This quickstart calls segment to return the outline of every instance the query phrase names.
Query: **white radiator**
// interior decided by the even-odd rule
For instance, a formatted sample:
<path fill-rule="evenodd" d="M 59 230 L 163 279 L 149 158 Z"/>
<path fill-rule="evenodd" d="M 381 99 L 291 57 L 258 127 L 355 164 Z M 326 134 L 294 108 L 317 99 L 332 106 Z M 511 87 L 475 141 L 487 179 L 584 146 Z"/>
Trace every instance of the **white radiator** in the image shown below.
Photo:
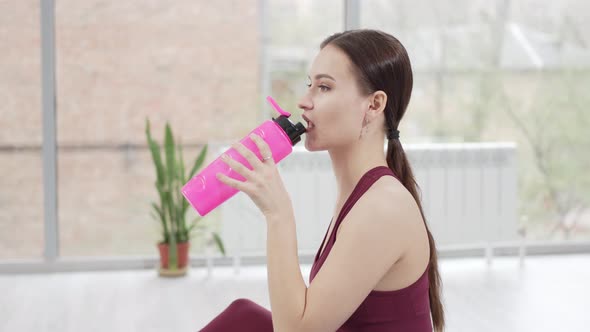
<path fill-rule="evenodd" d="M 466 144 L 425 144 L 404 146 L 422 193 L 422 201 L 428 223 L 439 248 L 464 247 L 492 248 L 493 243 L 517 241 L 517 184 L 516 145 L 512 143 L 470 143 Z M 307 152 L 303 147 L 296 147 L 294 152 L 278 165 L 288 191 L 291 195 L 296 217 L 299 255 L 314 255 L 320 245 L 332 217 L 336 197 L 336 184 L 327 152 Z M 222 236 L 229 256 L 264 256 L 266 247 L 266 226 L 261 214 L 245 194 L 239 193 L 221 206 Z"/>

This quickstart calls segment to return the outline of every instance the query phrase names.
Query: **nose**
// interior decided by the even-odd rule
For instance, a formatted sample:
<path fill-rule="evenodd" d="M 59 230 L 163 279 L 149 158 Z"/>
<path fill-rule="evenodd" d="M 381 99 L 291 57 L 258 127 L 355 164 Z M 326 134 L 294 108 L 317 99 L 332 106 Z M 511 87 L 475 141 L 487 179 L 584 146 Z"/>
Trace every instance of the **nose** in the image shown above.
<path fill-rule="evenodd" d="M 299 108 L 305 111 L 308 111 L 312 109 L 313 108 L 313 104 L 311 98 L 310 98 L 308 93 L 305 93 L 300 99 L 297 105 L 298 107 Z"/>

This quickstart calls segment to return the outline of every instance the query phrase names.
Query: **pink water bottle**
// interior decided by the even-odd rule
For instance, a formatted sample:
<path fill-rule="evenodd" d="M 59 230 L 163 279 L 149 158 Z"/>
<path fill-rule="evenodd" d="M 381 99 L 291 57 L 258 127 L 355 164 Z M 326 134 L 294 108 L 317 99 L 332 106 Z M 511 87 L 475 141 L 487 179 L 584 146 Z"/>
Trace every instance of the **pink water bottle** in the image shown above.
<path fill-rule="evenodd" d="M 210 164 L 185 184 L 182 189 L 182 194 L 199 214 L 203 216 L 236 194 L 238 190 L 222 183 L 216 178 L 216 174 L 221 173 L 225 174 L 232 178 L 244 181 L 243 177 L 232 169 L 218 157 Z M 271 149 L 273 160 L 277 163 L 292 152 L 292 146 L 301 141 L 301 136 L 306 130 L 302 123 L 293 124 L 289 119 L 291 114 L 281 109 L 271 97 L 266 98 L 281 116 L 266 121 L 251 132 L 261 136 Z M 256 154 L 258 158 L 263 159 L 255 144 L 248 135 L 239 142 Z M 245 158 L 240 155 L 235 149 L 231 148 L 224 153 L 251 169 L 252 168 Z"/>

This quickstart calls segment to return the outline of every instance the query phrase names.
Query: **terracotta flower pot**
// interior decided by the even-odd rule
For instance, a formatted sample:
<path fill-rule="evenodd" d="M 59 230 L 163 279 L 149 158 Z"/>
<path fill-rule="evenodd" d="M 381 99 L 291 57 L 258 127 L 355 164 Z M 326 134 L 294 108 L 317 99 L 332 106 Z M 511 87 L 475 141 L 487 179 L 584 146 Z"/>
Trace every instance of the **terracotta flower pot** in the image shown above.
<path fill-rule="evenodd" d="M 177 243 L 177 257 L 178 269 L 183 269 L 187 267 L 188 263 L 188 259 L 190 244 L 190 242 L 185 242 L 181 243 Z M 168 255 L 169 251 L 169 245 L 164 243 L 159 243 L 158 246 L 160 257 L 160 269 L 168 269 L 168 265 L 169 259 Z"/>

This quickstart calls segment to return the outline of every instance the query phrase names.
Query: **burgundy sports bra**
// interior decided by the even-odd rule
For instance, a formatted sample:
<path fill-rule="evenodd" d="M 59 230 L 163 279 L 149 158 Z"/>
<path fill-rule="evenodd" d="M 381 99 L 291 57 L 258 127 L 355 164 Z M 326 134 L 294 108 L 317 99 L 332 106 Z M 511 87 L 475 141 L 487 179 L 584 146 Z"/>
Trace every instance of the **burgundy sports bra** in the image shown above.
<path fill-rule="evenodd" d="M 430 313 L 428 267 L 422 275 L 411 285 L 402 289 L 390 291 L 371 291 L 357 309 L 337 331 L 342 332 L 354 331 L 371 332 L 393 332 L 397 331 L 412 332 L 432 332 L 432 325 Z M 397 177 L 389 167 L 379 166 L 370 170 L 363 175 L 346 201 L 341 210 L 329 238 L 327 238 L 329 228 L 315 257 L 310 273 L 310 284 L 320 270 L 336 240 L 336 233 L 342 221 L 358 200 L 379 178 L 385 175 Z M 327 239 L 327 245 L 322 252 L 322 248 Z"/>

